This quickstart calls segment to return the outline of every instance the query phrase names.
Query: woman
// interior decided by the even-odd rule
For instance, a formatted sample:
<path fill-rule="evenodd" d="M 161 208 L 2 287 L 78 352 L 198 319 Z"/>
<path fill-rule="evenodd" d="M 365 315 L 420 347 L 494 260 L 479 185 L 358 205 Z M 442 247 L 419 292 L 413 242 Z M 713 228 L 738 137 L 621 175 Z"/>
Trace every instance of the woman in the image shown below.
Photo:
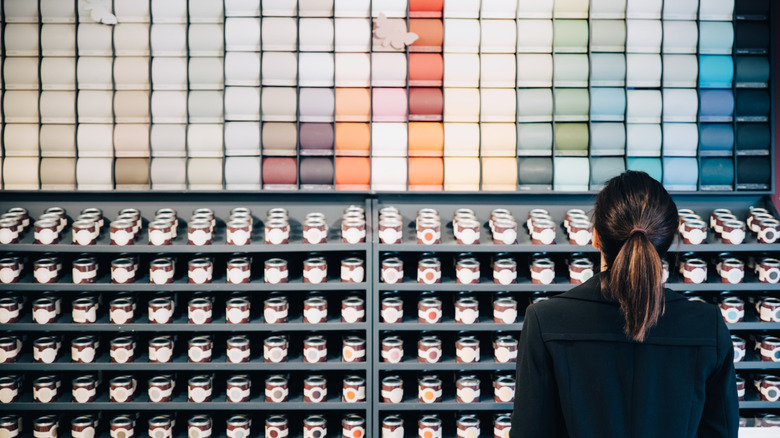
<path fill-rule="evenodd" d="M 676 205 L 662 185 L 644 173 L 629 171 L 611 179 L 597 197 L 593 215 L 594 229 L 593 244 L 601 253 L 601 273 L 568 292 L 528 307 L 520 340 L 517 367 L 517 384 L 510 438 L 574 437 L 578 438 L 737 437 L 738 403 L 730 335 L 716 306 L 690 301 L 662 286 L 662 256 L 667 252 L 677 231 L 678 222 Z"/>

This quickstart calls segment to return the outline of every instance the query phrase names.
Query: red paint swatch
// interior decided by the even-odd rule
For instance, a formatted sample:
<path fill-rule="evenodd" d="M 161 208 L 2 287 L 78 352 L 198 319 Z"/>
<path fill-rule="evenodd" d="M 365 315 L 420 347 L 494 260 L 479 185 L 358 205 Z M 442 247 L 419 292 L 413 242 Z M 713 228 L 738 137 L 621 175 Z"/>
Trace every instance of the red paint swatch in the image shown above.
<path fill-rule="evenodd" d="M 439 88 L 412 88 L 409 92 L 409 120 L 424 121 L 438 121 L 442 120 L 443 102 L 442 90 Z"/>
<path fill-rule="evenodd" d="M 425 17 L 429 18 L 442 17 L 443 6 L 444 0 L 409 0 L 409 17 Z"/>
<path fill-rule="evenodd" d="M 267 157 L 263 159 L 262 170 L 263 185 L 297 185 L 297 159 L 290 157 Z"/>
<path fill-rule="evenodd" d="M 414 86 L 441 86 L 443 79 L 443 58 L 441 54 L 437 53 L 409 53 L 409 85 Z"/>

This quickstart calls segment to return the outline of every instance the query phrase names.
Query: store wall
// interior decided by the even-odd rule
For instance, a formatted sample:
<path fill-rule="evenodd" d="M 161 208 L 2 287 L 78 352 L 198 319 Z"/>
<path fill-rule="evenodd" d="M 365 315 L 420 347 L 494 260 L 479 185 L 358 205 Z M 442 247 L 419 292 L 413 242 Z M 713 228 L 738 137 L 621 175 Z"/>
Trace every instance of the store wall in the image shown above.
<path fill-rule="evenodd" d="M 330 1 L 109 0 L 104 1 L 5 0 L 3 36 L 3 181 L 5 189 L 277 189 L 438 190 L 467 191 L 595 191 L 609 177 L 626 169 L 645 169 L 673 190 L 769 190 L 771 166 L 758 152 L 767 153 L 770 114 L 768 1 L 449 1 L 334 0 Z M 739 131 L 751 131 L 743 143 Z"/>

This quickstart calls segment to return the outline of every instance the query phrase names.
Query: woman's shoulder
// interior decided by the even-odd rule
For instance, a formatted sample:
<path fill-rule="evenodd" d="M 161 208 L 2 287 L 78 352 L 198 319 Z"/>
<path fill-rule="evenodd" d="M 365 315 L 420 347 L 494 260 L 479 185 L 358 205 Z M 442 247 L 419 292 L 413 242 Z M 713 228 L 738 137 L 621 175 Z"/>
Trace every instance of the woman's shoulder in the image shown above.
<path fill-rule="evenodd" d="M 530 305 L 526 312 L 526 321 L 537 325 L 542 333 L 572 336 L 576 338 L 607 335 L 610 339 L 617 340 L 621 339 L 625 322 L 619 303 L 606 297 L 601 293 L 600 282 L 596 277 L 564 293 Z M 694 344 L 710 344 L 717 336 L 719 317 L 722 322 L 718 307 L 708 303 L 690 301 L 679 293 L 665 289 L 666 299 L 665 310 L 658 323 L 651 331 L 651 337 L 668 339 L 681 337 L 689 339 Z"/>
<path fill-rule="evenodd" d="M 669 334 L 671 335 L 675 330 L 680 330 L 697 335 L 708 334 L 715 334 L 721 325 L 725 325 L 721 312 L 718 306 L 714 304 L 698 300 L 690 300 L 678 293 L 667 289 L 666 294 L 667 298 L 664 312 L 659 319 L 658 327 L 665 326 L 670 326 Z M 669 297 L 675 298 L 671 301 Z"/>
<path fill-rule="evenodd" d="M 574 333 L 582 331 L 603 330 L 611 331 L 621 326 L 619 319 L 619 305 L 606 299 L 601 295 L 599 285 L 591 279 L 585 283 L 581 284 L 566 292 L 532 304 L 526 309 L 526 323 L 537 324 L 543 333 Z"/>
<path fill-rule="evenodd" d="M 615 301 L 609 299 L 601 293 L 600 277 L 596 275 L 585 282 L 572 288 L 564 293 L 552 296 L 548 299 L 535 303 L 538 309 L 546 311 L 569 307 L 577 307 L 578 304 L 589 303 L 597 303 L 611 305 L 618 305 Z"/>

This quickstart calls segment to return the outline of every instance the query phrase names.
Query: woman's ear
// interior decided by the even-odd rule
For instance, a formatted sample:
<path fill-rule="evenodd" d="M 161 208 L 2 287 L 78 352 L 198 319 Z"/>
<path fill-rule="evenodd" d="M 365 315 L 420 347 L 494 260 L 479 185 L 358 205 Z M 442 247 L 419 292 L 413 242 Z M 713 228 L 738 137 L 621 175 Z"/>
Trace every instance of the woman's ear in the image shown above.
<path fill-rule="evenodd" d="M 597 231 L 596 231 L 594 227 L 593 232 L 593 234 L 592 243 L 595 249 L 600 249 L 600 242 Z"/>

